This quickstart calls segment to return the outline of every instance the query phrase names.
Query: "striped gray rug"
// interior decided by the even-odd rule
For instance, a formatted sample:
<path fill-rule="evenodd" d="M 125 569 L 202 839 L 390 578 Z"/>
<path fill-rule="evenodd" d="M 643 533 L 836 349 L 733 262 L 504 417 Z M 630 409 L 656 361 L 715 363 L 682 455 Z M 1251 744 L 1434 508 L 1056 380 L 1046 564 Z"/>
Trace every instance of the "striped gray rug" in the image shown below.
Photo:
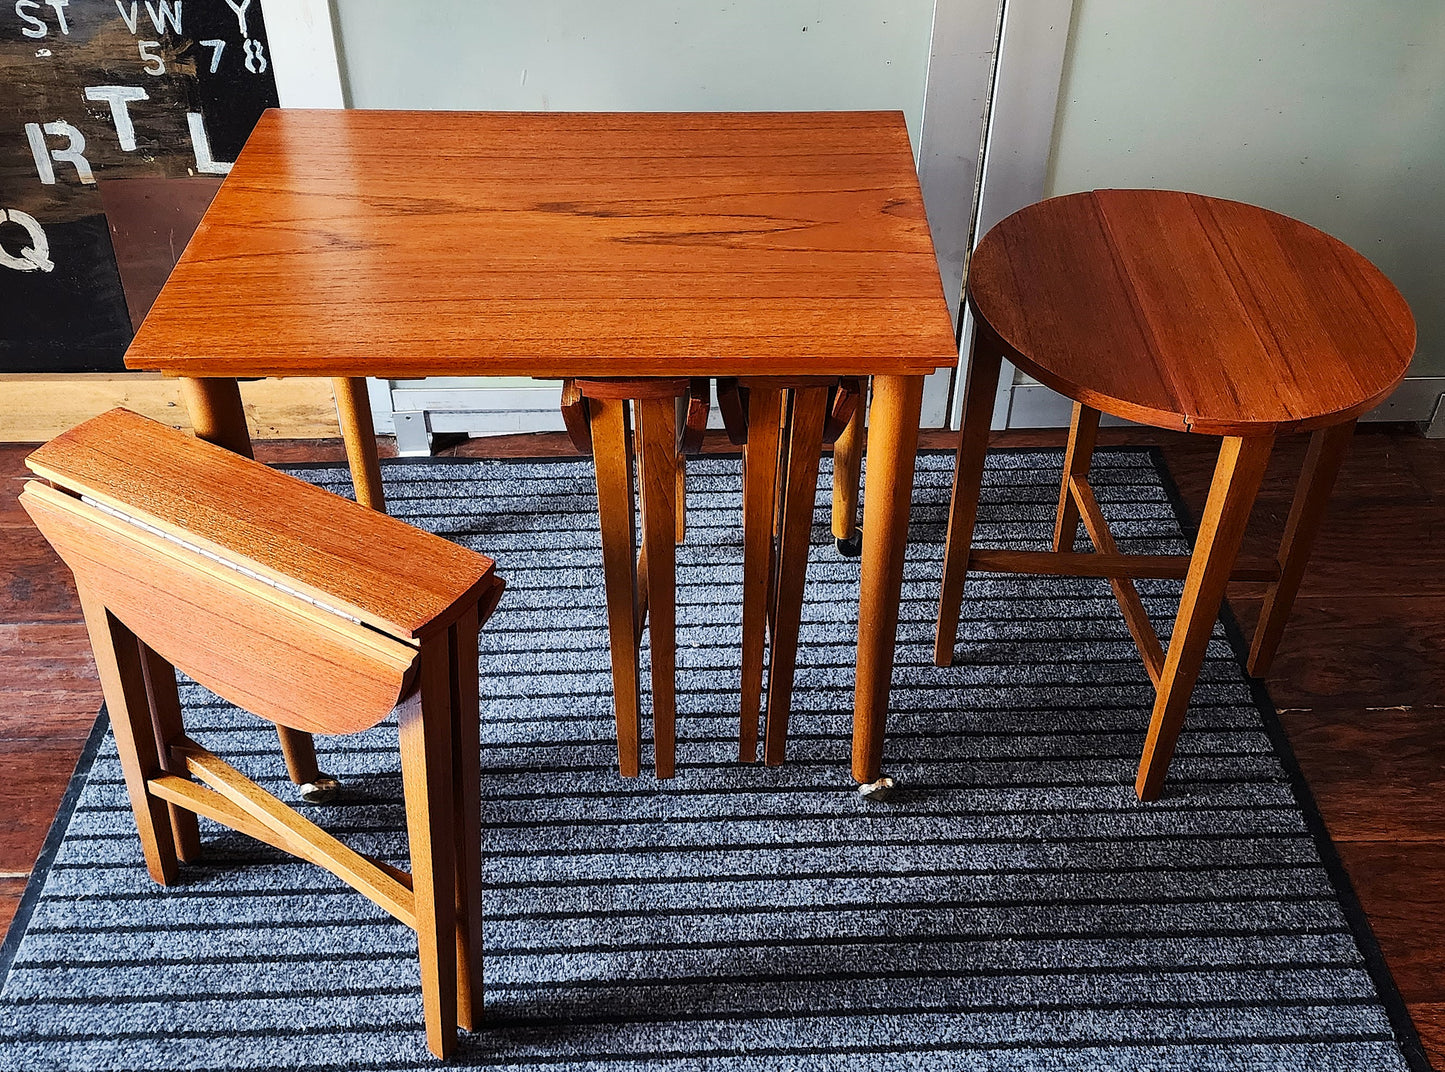
<path fill-rule="evenodd" d="M 903 788 L 887 805 L 860 800 L 848 777 L 858 562 L 837 557 L 826 524 L 827 458 L 822 474 L 787 766 L 774 770 L 735 763 L 740 603 L 739 463 L 732 457 L 692 462 L 688 540 L 679 557 L 679 757 L 675 782 L 617 777 L 591 463 L 391 463 L 384 468 L 393 513 L 494 556 L 511 587 L 482 639 L 487 1029 L 465 1037 L 457 1065 L 560 1069 L 829 1070 L 879 1062 L 919 1069 L 1397 1069 L 1426 1066 L 1366 930 L 1339 894 L 1280 747 L 1222 628 L 1213 641 L 1164 800 L 1140 806 L 1131 789 L 1152 695 L 1147 679 L 1104 582 L 982 576 L 969 584 L 957 666 L 935 668 L 930 647 L 952 457 L 921 455 L 885 767 Z M 173 890 L 154 887 L 141 864 L 111 740 L 99 744 L 0 993 L 0 1069 L 408 1069 L 434 1066 L 425 1051 L 412 934 L 324 872 L 210 826 L 204 860 Z M 319 817 L 359 849 L 405 863 L 394 726 L 320 743 L 324 767 L 345 779 L 345 800 Z M 1147 451 L 1101 452 L 1092 481 L 1127 551 L 1181 551 L 1183 537 L 1166 486 Z M 1023 451 L 990 456 L 979 544 L 1043 546 L 1050 530 L 1059 454 Z M 190 685 L 183 690 L 194 736 L 285 795 L 273 735 Z M 1178 585 L 1144 581 L 1144 599 L 1167 632 Z M 345 471 L 311 468 L 303 475 L 345 492 Z"/>

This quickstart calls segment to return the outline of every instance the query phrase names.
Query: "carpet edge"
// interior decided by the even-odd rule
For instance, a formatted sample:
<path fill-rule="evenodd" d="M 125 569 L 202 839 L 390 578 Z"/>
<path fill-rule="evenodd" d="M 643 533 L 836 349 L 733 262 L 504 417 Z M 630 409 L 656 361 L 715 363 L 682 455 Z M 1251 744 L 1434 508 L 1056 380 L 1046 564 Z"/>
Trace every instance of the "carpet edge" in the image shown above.
<path fill-rule="evenodd" d="M 1247 668 L 1250 645 L 1226 597 L 1219 613 L 1231 648 L 1272 745 L 1286 773 L 1294 800 L 1305 818 L 1306 824 L 1396 1037 L 1405 1060 L 1413 1072 L 1433 1072 L 1412 1017 L 1390 969 L 1312 793 L 1264 681 L 1251 675 Z M 1151 456 L 1173 511 L 1191 546 L 1197 541 L 1198 522 L 1183 497 L 1159 446 L 1139 447 Z"/>

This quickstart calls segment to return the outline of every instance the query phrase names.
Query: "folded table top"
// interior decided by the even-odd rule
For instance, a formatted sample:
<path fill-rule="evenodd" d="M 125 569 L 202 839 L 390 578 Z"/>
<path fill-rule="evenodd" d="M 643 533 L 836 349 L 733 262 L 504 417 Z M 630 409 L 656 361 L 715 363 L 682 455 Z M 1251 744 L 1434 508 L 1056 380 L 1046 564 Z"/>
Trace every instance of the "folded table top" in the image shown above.
<path fill-rule="evenodd" d="M 280 585 L 396 638 L 415 641 L 443 629 L 499 581 L 489 558 L 287 475 L 124 409 L 115 409 L 75 427 L 30 454 L 26 464 L 41 478 Z"/>

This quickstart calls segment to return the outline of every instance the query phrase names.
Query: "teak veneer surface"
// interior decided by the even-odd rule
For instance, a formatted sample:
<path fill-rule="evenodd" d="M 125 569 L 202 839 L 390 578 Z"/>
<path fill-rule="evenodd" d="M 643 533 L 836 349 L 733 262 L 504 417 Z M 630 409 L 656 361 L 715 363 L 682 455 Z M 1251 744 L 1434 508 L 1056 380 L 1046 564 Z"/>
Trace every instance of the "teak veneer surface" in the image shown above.
<path fill-rule="evenodd" d="M 30 482 L 20 497 L 33 521 L 73 573 L 84 600 L 86 592 L 173 667 L 246 710 L 284 726 L 308 732 L 349 733 L 367 729 L 387 716 L 409 689 L 418 649 L 334 614 L 325 613 L 179 545 L 102 512 L 40 482 Z"/>
<path fill-rule="evenodd" d="M 127 354 L 127 366 L 185 376 L 490 374 L 612 376 L 870 374 L 924 375 L 956 361 L 956 350 L 902 113 L 478 113 L 285 110 L 263 115 Z"/>
<path fill-rule="evenodd" d="M 392 636 L 415 639 L 447 626 L 465 597 L 494 582 L 492 560 L 450 542 L 126 410 L 116 409 L 74 428 L 32 453 L 26 463 L 36 474 L 72 492 L 81 493 L 314 598 Z"/>
<path fill-rule="evenodd" d="M 1004 343 L 1012 360 L 1035 378 L 1092 408 L 1160 427 L 1243 437 L 1309 429 L 1342 422 L 1375 406 L 1401 381 L 1415 348 L 1415 326 L 1406 302 L 1378 269 L 1343 243 L 1297 220 L 1242 203 L 1177 192 L 1144 190 L 1103 190 L 1048 199 L 1007 217 L 982 240 L 970 260 L 969 299 L 976 313 Z"/>

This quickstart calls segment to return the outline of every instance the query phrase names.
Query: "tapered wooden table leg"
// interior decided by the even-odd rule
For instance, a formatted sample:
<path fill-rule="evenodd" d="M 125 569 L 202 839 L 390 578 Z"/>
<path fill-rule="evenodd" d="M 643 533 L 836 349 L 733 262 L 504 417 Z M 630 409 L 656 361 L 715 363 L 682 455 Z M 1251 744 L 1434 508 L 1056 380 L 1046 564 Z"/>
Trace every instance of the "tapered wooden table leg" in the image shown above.
<path fill-rule="evenodd" d="M 189 777 L 184 762 L 170 756 L 169 742 L 180 738 L 184 733 L 181 709 L 174 667 L 143 642 L 139 642 L 143 671 L 159 761 L 164 770 L 173 775 Z M 196 813 L 173 803 L 169 808 L 171 827 L 179 860 L 190 863 L 200 857 L 200 839 Z"/>
<path fill-rule="evenodd" d="M 864 503 L 864 539 L 862 559 L 852 769 L 854 779 L 867 785 L 878 781 L 894 657 L 902 577 L 921 413 L 923 378 L 912 376 L 879 376 L 874 379 Z"/>
<path fill-rule="evenodd" d="M 164 774 L 158 753 L 142 661 L 141 645 L 133 633 L 108 611 L 100 599 L 78 583 L 79 596 L 117 746 L 118 753 L 147 868 L 154 881 L 167 886 L 178 878 L 178 860 L 167 804 L 149 792 L 147 782 Z"/>
<path fill-rule="evenodd" d="M 637 606 L 636 541 L 633 512 L 632 452 L 628 424 L 628 401 L 620 399 L 588 398 L 599 509 L 615 712 L 619 752 L 619 768 L 622 776 L 635 777 L 640 773 L 639 646 Z"/>
<path fill-rule="evenodd" d="M 455 1049 L 458 1019 L 456 890 L 457 884 L 453 739 L 454 715 L 450 693 L 452 652 L 445 634 L 424 643 L 420 655 L 420 681 L 417 693 L 400 708 L 400 746 L 424 1012 L 429 1050 L 438 1057 L 445 1058 Z"/>
<path fill-rule="evenodd" d="M 675 766 L 675 587 L 677 458 L 676 401 L 672 398 L 644 398 L 637 401 L 639 437 L 643 443 L 641 481 L 642 515 L 647 560 L 646 585 L 650 643 L 655 771 L 658 778 L 672 778 Z"/>
<path fill-rule="evenodd" d="M 1141 801 L 1158 799 L 1228 581 L 1273 444 L 1273 437 L 1224 438 L 1192 557 L 1156 697 L 1153 713 L 1136 781 L 1136 791 Z"/>
<path fill-rule="evenodd" d="M 478 609 L 474 606 L 451 626 L 448 635 L 453 748 L 452 763 L 455 814 L 454 825 L 456 871 L 457 1019 L 460 1026 L 470 1031 L 480 1028 L 483 1012 L 480 790 L 480 756 L 478 668 Z"/>
<path fill-rule="evenodd" d="M 740 760 L 750 763 L 756 760 L 774 551 L 773 524 L 776 507 L 781 421 L 782 391 L 774 386 L 759 384 L 750 387 L 748 440 L 744 448 L 743 527 L 744 550 L 742 616 L 742 661 L 740 699 Z"/>
<path fill-rule="evenodd" d="M 795 388 L 788 430 L 787 470 L 782 485 L 782 516 L 776 576 L 764 754 L 767 766 L 781 765 L 784 757 L 808 556 L 816 497 L 817 483 L 828 394 L 827 387 Z"/>
<path fill-rule="evenodd" d="M 382 512 L 386 512 L 375 433 L 365 378 L 334 378 L 332 384 L 342 437 L 345 445 L 357 503 Z"/>
<path fill-rule="evenodd" d="M 857 514 L 859 485 L 863 450 L 867 387 L 865 379 L 863 391 L 853 415 L 835 442 L 833 452 L 833 477 L 832 530 L 839 553 L 852 557 L 858 553 L 860 542 L 857 535 Z"/>
<path fill-rule="evenodd" d="M 248 458 L 253 458 L 254 454 L 237 380 L 224 378 L 182 378 L 179 383 L 195 436 Z"/>
<path fill-rule="evenodd" d="M 945 549 L 943 579 L 936 627 L 934 662 L 941 667 L 951 665 L 957 633 L 994 403 L 1003 352 L 994 339 L 979 326 L 974 338 L 966 387 L 960 442 L 956 458 Z"/>
<path fill-rule="evenodd" d="M 255 458 L 237 381 L 229 378 L 183 378 L 179 381 L 195 436 L 248 458 Z M 284 760 L 291 780 L 300 787 L 302 798 L 314 803 L 323 803 L 333 798 L 337 791 L 337 780 L 320 772 L 311 735 L 288 727 L 276 726 Z"/>
<path fill-rule="evenodd" d="M 1074 477 L 1087 475 L 1093 455 L 1101 413 L 1075 401 L 1073 408 L 1070 431 L 1064 465 L 1053 540 L 1053 551 L 1072 551 L 1081 516 L 1070 484 Z"/>
<path fill-rule="evenodd" d="M 1258 678 L 1267 674 L 1276 652 L 1326 510 L 1330 494 L 1353 437 L 1355 421 L 1314 431 L 1279 550 L 1280 578 L 1267 592 L 1253 639 L 1248 662 L 1248 673 Z"/>

